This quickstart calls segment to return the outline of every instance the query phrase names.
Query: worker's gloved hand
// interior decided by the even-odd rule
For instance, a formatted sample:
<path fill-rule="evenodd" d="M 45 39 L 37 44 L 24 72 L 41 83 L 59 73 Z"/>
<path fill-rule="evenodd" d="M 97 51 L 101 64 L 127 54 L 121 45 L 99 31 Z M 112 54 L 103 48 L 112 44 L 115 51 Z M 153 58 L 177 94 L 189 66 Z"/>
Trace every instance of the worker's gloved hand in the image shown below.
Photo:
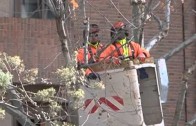
<path fill-rule="evenodd" d="M 90 72 L 87 76 L 87 79 L 97 80 L 95 79 L 100 78 L 99 74 L 94 72 L 91 73 Z"/>
<path fill-rule="evenodd" d="M 145 62 L 146 55 L 145 57 L 144 53 L 140 53 L 137 58 L 143 63 L 144 62 Z"/>

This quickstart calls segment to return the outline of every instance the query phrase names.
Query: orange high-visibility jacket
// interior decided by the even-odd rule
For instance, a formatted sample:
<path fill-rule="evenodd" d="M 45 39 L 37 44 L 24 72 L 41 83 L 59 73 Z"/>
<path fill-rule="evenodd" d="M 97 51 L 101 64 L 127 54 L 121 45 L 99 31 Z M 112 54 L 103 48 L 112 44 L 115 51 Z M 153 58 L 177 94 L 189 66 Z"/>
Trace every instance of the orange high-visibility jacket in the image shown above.
<path fill-rule="evenodd" d="M 98 46 L 88 45 L 88 60 L 90 62 L 89 60 L 96 60 L 93 62 L 97 62 L 97 59 L 94 59 L 93 55 L 94 57 L 97 53 L 99 49 L 100 50 L 102 47 L 102 46 L 100 43 Z M 77 57 L 77 61 L 82 64 L 86 63 L 85 62 L 85 55 L 84 54 L 85 52 L 84 48 L 80 48 L 78 51 Z"/>
<path fill-rule="evenodd" d="M 97 62 L 100 60 L 96 58 L 94 58 L 94 57 L 101 48 L 102 50 L 103 45 L 101 44 L 100 44 L 96 46 L 90 45 L 89 43 L 88 48 L 88 62 Z M 77 62 L 80 64 L 84 64 L 85 62 L 85 54 L 84 56 L 85 52 L 84 48 L 80 48 L 78 51 L 77 58 Z M 87 70 L 86 68 L 85 74 L 87 75 L 92 72 L 92 70 L 88 68 Z"/>
<path fill-rule="evenodd" d="M 105 59 L 104 58 L 109 55 L 111 50 L 114 50 L 114 47 L 112 46 L 107 47 L 100 55 L 98 58 L 94 58 L 93 56 L 95 56 L 98 52 L 99 51 L 103 48 L 103 45 L 101 44 L 97 45 L 99 46 L 88 45 L 88 60 L 90 63 L 93 59 L 94 62 L 98 62 Z M 80 48 L 78 51 L 77 58 L 77 62 L 81 64 L 84 64 L 85 62 L 84 52 L 84 48 Z M 92 71 L 89 67 L 87 70 L 86 68 L 85 75 L 89 75 Z"/>
<path fill-rule="evenodd" d="M 137 58 L 139 54 L 143 53 L 146 57 L 150 57 L 150 53 L 146 50 L 144 48 L 140 48 L 142 47 L 137 43 L 132 41 L 131 43 L 130 41 L 128 48 L 129 48 L 128 50 L 128 54 L 130 58 Z M 119 58 L 119 56 L 123 56 L 124 51 L 123 47 L 124 46 L 128 46 L 126 45 L 124 45 L 122 46 L 119 42 L 116 42 L 114 47 L 114 44 L 111 44 L 108 48 L 110 49 L 108 49 L 103 52 L 104 54 L 104 56 L 108 57 L 107 56 L 112 54 L 112 58 L 113 57 Z M 133 53 L 135 54 L 132 54 Z"/>

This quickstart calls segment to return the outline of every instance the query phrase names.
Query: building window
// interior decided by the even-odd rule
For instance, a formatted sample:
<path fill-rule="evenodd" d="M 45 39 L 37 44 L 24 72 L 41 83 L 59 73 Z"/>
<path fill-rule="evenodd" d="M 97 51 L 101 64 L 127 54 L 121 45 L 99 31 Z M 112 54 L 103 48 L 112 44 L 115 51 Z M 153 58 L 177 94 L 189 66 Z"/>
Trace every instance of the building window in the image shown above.
<path fill-rule="evenodd" d="M 45 0 L 20 0 L 20 2 L 17 0 L 15 0 L 14 7 L 14 15 L 15 17 L 28 18 L 38 18 L 49 19 L 53 19 L 54 17 L 54 16 L 47 5 L 46 4 Z"/>

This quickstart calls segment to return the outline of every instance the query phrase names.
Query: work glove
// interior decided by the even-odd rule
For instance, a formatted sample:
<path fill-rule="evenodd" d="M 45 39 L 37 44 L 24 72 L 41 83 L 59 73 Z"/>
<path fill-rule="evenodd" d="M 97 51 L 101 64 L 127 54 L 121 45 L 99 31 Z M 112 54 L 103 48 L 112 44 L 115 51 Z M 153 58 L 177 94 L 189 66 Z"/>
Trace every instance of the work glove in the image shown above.
<path fill-rule="evenodd" d="M 140 53 L 137 58 L 141 61 L 139 62 L 143 62 L 141 63 L 145 62 L 146 55 L 145 57 L 144 53 Z"/>
<path fill-rule="evenodd" d="M 88 81 L 89 79 L 96 80 L 98 77 L 100 80 L 100 77 L 98 73 L 92 72 L 93 73 L 89 73 L 87 76 Z"/>

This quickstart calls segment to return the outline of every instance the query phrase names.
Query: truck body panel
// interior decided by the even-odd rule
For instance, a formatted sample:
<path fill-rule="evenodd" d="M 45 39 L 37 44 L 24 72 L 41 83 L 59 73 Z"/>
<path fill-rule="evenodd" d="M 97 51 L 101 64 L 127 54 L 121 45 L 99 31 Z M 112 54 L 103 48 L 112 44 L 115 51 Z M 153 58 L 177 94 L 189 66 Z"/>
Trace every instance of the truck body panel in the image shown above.
<path fill-rule="evenodd" d="M 162 111 L 160 100 L 160 96 L 157 78 L 155 64 L 149 63 L 148 64 L 134 65 L 130 62 L 126 67 L 101 71 L 98 72 L 100 76 L 101 80 L 105 86 L 105 89 L 93 89 L 89 87 L 82 87 L 85 92 L 84 106 L 78 110 L 79 118 L 79 125 L 82 126 L 144 126 L 148 125 L 159 126 L 164 126 Z M 141 78 L 141 68 L 145 71 L 148 76 L 147 78 Z M 92 82 L 100 80 L 89 80 Z"/>

